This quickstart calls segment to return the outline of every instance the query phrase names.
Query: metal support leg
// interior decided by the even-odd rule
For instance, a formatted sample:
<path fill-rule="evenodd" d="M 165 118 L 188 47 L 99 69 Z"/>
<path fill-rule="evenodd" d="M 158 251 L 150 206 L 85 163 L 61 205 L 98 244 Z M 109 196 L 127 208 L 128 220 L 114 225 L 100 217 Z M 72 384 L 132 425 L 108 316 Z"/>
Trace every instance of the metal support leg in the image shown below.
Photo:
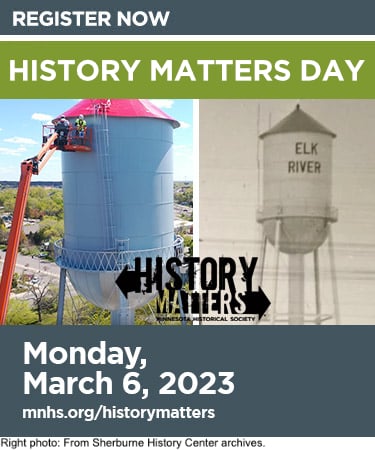
<path fill-rule="evenodd" d="M 264 273 L 265 258 L 266 254 L 267 241 L 267 237 L 263 229 L 260 255 L 259 268 L 259 286 L 262 286 Z"/>
<path fill-rule="evenodd" d="M 338 297 L 338 293 L 336 273 L 334 255 L 333 240 L 332 235 L 331 226 L 329 223 L 328 228 L 328 240 L 329 254 L 331 270 L 332 287 L 333 293 L 333 297 L 334 315 L 336 320 L 336 324 L 339 325 L 340 323 L 340 317 Z"/>
<path fill-rule="evenodd" d="M 275 269 L 274 280 L 273 301 L 271 319 L 271 323 L 274 324 L 276 319 L 276 312 L 277 314 L 276 307 L 277 296 L 278 282 L 279 256 L 280 254 L 280 236 L 281 220 L 277 218 L 276 222 L 275 239 L 275 263 L 274 265 Z"/>
<path fill-rule="evenodd" d="M 315 284 L 315 288 L 316 310 L 316 317 L 315 321 L 316 325 L 321 325 L 321 307 L 320 288 L 320 284 L 319 263 L 319 258 L 318 249 L 319 248 L 315 249 L 313 254 L 314 258 L 314 266 Z"/>
<path fill-rule="evenodd" d="M 289 296 L 288 319 L 288 323 L 291 325 L 304 325 L 304 254 L 289 254 Z"/>
<path fill-rule="evenodd" d="M 130 307 L 128 300 L 123 294 L 120 294 L 120 308 L 117 310 L 111 312 L 111 325 L 134 325 L 134 308 Z"/>
<path fill-rule="evenodd" d="M 65 304 L 65 298 L 66 276 L 66 269 L 64 268 L 60 268 L 59 290 L 58 302 L 57 317 L 57 325 L 59 326 L 63 325 L 64 308 Z"/>
<path fill-rule="evenodd" d="M 115 311 L 111 311 L 111 324 L 112 326 L 116 326 L 120 325 L 120 311 L 118 310 L 113 310 Z"/>
<path fill-rule="evenodd" d="M 177 292 L 178 297 L 178 301 L 182 325 L 186 325 L 186 318 L 185 313 L 183 309 L 182 299 L 181 294 L 181 290 L 178 290 L 178 294 Z M 176 272 L 180 277 L 182 279 L 180 268 L 179 266 L 176 266 L 175 269 Z"/>
<path fill-rule="evenodd" d="M 182 300 L 181 296 L 181 292 L 179 289 L 178 294 L 178 300 L 180 312 L 181 320 L 182 325 L 186 325 L 186 319 L 185 314 L 183 310 Z"/>

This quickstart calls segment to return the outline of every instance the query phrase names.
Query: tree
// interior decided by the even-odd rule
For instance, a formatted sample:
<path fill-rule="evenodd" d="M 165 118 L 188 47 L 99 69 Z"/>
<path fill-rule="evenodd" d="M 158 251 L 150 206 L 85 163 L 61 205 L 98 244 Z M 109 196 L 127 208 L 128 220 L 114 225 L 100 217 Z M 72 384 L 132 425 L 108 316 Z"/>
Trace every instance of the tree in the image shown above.
<path fill-rule="evenodd" d="M 30 189 L 26 207 L 25 217 L 35 219 L 41 219 L 46 215 L 58 217 L 59 219 L 63 219 L 63 196 L 62 189 L 50 188 L 46 188 L 38 186 L 32 186 Z M 4 207 L 5 212 L 11 213 L 14 210 L 15 200 L 17 193 L 17 188 L 8 188 L 0 190 L 0 206 Z"/>
<path fill-rule="evenodd" d="M 35 312 L 31 311 L 28 301 L 17 299 L 11 299 L 9 303 L 6 319 L 6 325 L 28 325 L 37 323 L 38 318 Z"/>
<path fill-rule="evenodd" d="M 81 297 L 78 295 L 70 298 L 65 302 L 64 315 L 64 325 L 110 325 L 110 312 L 99 307 L 89 302 Z"/>
<path fill-rule="evenodd" d="M 63 198 L 61 189 L 54 189 L 39 187 L 31 187 L 26 210 L 26 217 L 37 219 L 41 219 L 45 216 L 52 216 L 57 217 L 61 219 L 63 216 Z"/>
<path fill-rule="evenodd" d="M 4 211 L 9 212 L 13 211 L 15 202 L 16 194 L 16 189 L 12 188 L 8 188 L 0 191 L 0 206 L 4 206 Z"/>
<path fill-rule="evenodd" d="M 57 218 L 53 217 L 45 216 L 43 220 L 40 223 L 39 234 L 40 232 L 40 237 L 42 241 L 48 241 L 53 242 L 57 240 L 62 238 L 63 234 L 63 221 Z"/>
<path fill-rule="evenodd" d="M 18 286 L 20 278 L 19 274 L 16 271 L 14 274 L 13 272 L 12 280 L 11 289 L 16 289 Z"/>
<path fill-rule="evenodd" d="M 189 183 L 190 184 L 180 186 L 176 186 L 174 194 L 174 201 L 179 204 L 186 205 L 192 207 L 193 205 L 193 185 Z"/>
<path fill-rule="evenodd" d="M 8 240 L 9 231 L 7 230 L 5 225 L 3 219 L 0 218 L 0 244 L 6 244 Z"/>
<path fill-rule="evenodd" d="M 190 235 L 183 235 L 184 243 L 184 248 L 187 249 L 188 249 L 189 255 L 189 256 L 193 256 L 193 237 Z"/>
<path fill-rule="evenodd" d="M 51 280 L 46 283 L 42 282 L 36 283 L 31 285 L 30 289 L 31 299 L 33 303 L 33 310 L 37 312 L 39 322 L 42 322 L 42 313 L 51 314 L 57 312 L 57 307 L 58 291 L 56 286 L 52 285 Z"/>

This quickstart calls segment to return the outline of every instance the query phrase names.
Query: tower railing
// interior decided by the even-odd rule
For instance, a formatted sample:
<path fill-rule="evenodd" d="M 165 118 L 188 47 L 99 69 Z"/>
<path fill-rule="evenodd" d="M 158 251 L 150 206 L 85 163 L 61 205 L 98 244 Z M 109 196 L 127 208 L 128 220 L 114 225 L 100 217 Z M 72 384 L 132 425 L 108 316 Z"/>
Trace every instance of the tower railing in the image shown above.
<path fill-rule="evenodd" d="M 338 219 L 338 209 L 334 207 L 329 206 L 325 207 L 315 206 L 308 206 L 310 207 L 295 205 L 289 205 L 285 206 L 268 206 L 261 208 L 256 211 L 256 216 L 257 222 L 261 223 L 267 220 L 286 218 L 291 217 L 291 218 L 300 217 L 325 219 L 329 222 L 336 222 Z"/>
<path fill-rule="evenodd" d="M 161 257 L 165 261 L 172 257 L 183 258 L 183 237 L 177 236 L 173 244 L 168 246 L 148 249 L 136 250 L 100 251 L 81 250 L 69 249 L 64 246 L 63 240 L 59 240 L 54 244 L 55 258 L 56 264 L 62 268 L 67 269 L 71 269 L 85 271 L 92 271 L 115 272 L 122 271 L 126 265 L 130 269 L 134 269 L 135 265 L 135 258 L 141 258 L 143 264 L 146 257 L 151 258 Z"/>

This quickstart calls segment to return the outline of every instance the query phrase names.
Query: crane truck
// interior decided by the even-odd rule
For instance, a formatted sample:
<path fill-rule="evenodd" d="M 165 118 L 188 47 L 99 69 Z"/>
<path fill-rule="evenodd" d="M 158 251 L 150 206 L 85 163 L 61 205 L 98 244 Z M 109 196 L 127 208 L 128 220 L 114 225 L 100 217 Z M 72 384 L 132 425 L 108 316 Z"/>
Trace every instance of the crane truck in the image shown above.
<path fill-rule="evenodd" d="M 86 129 L 84 137 L 77 137 L 75 128 L 70 128 L 63 146 L 59 141 L 59 137 L 58 133 L 54 131 L 54 127 L 49 125 L 43 125 L 43 141 L 42 148 L 36 156 L 28 158 L 21 162 L 21 173 L 18 187 L 13 215 L 12 223 L 8 239 L 7 247 L 0 284 L 0 324 L 4 326 L 8 307 L 13 277 L 15 269 L 18 250 L 23 223 L 31 182 L 32 175 L 38 175 L 45 166 L 56 150 L 75 152 L 91 152 L 91 129 Z"/>

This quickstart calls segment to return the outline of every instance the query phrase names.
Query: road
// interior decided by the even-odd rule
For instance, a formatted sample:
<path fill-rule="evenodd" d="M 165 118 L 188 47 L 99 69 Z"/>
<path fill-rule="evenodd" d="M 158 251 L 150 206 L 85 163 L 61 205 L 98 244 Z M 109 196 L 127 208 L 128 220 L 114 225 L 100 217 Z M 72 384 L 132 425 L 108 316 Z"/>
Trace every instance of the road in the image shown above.
<path fill-rule="evenodd" d="M 60 273 L 60 268 L 53 262 L 36 257 L 26 256 L 18 254 L 16 263 L 16 267 L 15 272 L 19 273 L 19 274 L 23 273 L 31 276 L 35 276 L 39 278 L 39 283 L 46 283 L 52 280 L 58 285 Z M 5 255 L 5 251 L 0 251 L 0 261 L 1 271 L 2 273 Z M 14 295 L 12 293 L 12 297 L 27 298 L 27 292 L 22 294 Z M 67 281 L 70 290 L 74 296 L 75 291 L 68 278 Z"/>
<path fill-rule="evenodd" d="M 26 256 L 18 254 L 16 264 L 16 272 L 21 273 L 24 271 L 26 273 L 32 275 L 36 273 L 40 273 L 45 276 L 50 276 L 58 279 L 60 270 L 58 266 L 53 262 L 42 259 L 36 257 Z M 1 272 L 5 256 L 5 251 L 1 251 L 0 256 Z"/>

